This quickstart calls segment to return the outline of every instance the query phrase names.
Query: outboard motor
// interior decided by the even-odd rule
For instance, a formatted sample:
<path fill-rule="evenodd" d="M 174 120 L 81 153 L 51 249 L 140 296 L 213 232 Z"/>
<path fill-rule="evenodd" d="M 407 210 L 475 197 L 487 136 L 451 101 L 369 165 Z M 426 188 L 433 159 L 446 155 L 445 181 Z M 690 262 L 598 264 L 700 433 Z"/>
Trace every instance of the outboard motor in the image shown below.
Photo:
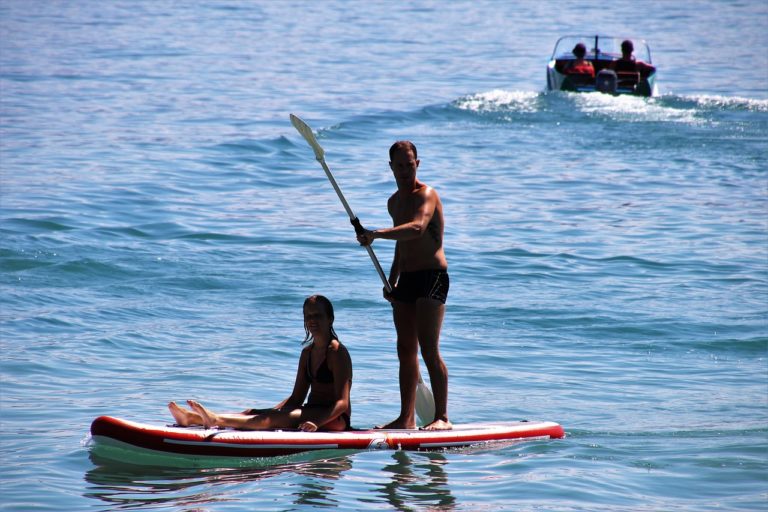
<path fill-rule="evenodd" d="M 601 92 L 612 94 L 617 94 L 618 77 L 615 71 L 608 69 L 602 69 L 597 73 L 595 81 L 596 89 Z"/>

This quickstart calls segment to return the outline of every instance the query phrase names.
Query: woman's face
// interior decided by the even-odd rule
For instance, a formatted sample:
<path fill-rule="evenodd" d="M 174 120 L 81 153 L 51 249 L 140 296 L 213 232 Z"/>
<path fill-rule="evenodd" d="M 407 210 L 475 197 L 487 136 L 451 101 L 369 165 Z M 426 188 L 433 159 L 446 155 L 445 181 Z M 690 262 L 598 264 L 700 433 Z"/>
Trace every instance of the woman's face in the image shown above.
<path fill-rule="evenodd" d="M 332 320 L 322 306 L 316 302 L 308 302 L 304 309 L 304 320 L 307 330 L 311 333 L 313 337 L 328 335 L 330 331 Z"/>

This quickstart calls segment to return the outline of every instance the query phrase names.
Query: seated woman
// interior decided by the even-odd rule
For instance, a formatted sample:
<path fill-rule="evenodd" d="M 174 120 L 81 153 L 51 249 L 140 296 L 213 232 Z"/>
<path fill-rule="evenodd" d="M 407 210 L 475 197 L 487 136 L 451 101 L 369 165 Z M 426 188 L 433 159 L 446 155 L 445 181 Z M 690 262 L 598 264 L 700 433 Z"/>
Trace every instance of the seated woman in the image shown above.
<path fill-rule="evenodd" d="M 241 413 L 217 414 L 195 401 L 187 400 L 191 410 L 185 409 L 170 401 L 168 407 L 178 425 L 185 426 L 196 425 L 226 427 L 247 430 L 261 430 L 297 428 L 303 431 L 343 431 L 351 428 L 351 407 L 350 396 L 352 381 L 352 363 L 348 351 L 339 341 L 333 327 L 334 316 L 332 303 L 322 295 L 312 295 L 305 300 L 303 308 L 306 345 L 301 352 L 292 395 L 272 409 L 260 410 L 247 410 Z M 303 403 L 309 391 L 307 403 Z"/>
<path fill-rule="evenodd" d="M 564 68 L 564 73 L 569 75 L 573 74 L 588 75 L 594 78 L 595 74 L 594 68 L 591 62 L 585 60 L 586 48 L 583 43 L 579 43 L 573 48 L 572 52 L 576 59 L 567 63 Z"/>

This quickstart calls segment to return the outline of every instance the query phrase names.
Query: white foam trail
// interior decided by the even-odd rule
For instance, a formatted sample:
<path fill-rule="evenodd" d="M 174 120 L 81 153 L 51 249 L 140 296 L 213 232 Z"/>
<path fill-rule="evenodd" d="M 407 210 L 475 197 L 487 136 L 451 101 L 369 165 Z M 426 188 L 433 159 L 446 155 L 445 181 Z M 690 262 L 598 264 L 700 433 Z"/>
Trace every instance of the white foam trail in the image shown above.
<path fill-rule="evenodd" d="M 666 105 L 662 102 L 637 96 L 624 95 L 616 96 L 598 93 L 588 93 L 584 94 L 574 94 L 576 104 L 579 109 L 587 114 L 605 116 L 617 120 L 629 122 L 650 122 L 654 121 L 675 122 L 694 124 L 705 122 L 698 114 L 697 109 L 682 108 Z"/>
<path fill-rule="evenodd" d="M 733 109 L 742 109 L 759 112 L 768 112 L 768 100 L 764 99 L 755 99 L 735 96 L 731 97 L 719 95 L 697 95 L 690 98 L 703 108 L 714 109 L 720 109 L 724 108 Z"/>
<path fill-rule="evenodd" d="M 474 94 L 457 100 L 455 104 L 457 108 L 477 112 L 515 111 L 518 112 L 534 112 L 538 110 L 537 104 L 539 96 L 538 92 L 510 91 L 498 89 L 490 91 Z"/>

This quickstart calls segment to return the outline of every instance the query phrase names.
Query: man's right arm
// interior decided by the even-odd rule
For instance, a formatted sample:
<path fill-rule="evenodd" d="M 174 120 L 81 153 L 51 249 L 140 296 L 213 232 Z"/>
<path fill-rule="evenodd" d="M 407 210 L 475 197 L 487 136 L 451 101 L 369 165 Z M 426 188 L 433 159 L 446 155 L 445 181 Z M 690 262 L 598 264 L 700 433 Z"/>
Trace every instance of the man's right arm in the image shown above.
<path fill-rule="evenodd" d="M 423 192 L 419 194 L 418 203 L 415 207 L 411 220 L 397 224 L 398 221 L 394 211 L 394 206 L 391 199 L 388 205 L 389 213 L 393 220 L 394 226 L 390 228 L 383 228 L 368 232 L 367 235 L 371 242 L 376 239 L 386 239 L 393 240 L 397 242 L 414 240 L 422 237 L 426 233 L 436 209 L 437 199 L 437 195 L 435 191 L 429 187 L 423 186 Z"/>

